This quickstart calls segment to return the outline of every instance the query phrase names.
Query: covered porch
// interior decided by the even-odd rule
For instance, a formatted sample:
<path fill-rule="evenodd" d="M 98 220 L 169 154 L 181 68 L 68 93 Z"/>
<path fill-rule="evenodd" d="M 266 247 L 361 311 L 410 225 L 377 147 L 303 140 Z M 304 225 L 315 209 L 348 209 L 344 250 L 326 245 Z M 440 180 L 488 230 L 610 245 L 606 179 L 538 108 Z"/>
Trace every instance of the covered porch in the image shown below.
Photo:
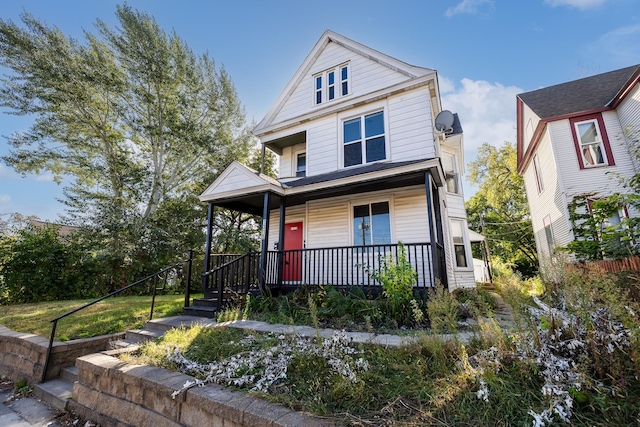
<path fill-rule="evenodd" d="M 415 288 L 425 290 L 433 286 L 438 281 L 447 286 L 443 237 L 442 212 L 438 189 L 444 181 L 438 159 L 425 159 L 405 162 L 371 164 L 357 168 L 281 182 L 234 162 L 220 176 L 199 198 L 208 204 L 208 220 L 202 288 L 206 299 L 217 300 L 218 306 L 223 304 L 226 291 L 242 294 L 251 293 L 277 293 L 292 290 L 305 285 L 330 285 L 340 288 L 361 287 L 365 292 L 374 294 L 381 291 L 380 285 L 370 275 L 378 270 L 386 256 L 398 259 L 399 247 L 397 243 L 368 241 L 364 238 L 357 242 L 344 236 L 344 245 L 321 246 L 310 244 L 303 237 L 298 248 L 290 244 L 297 236 L 285 232 L 289 223 L 288 211 L 298 209 L 312 202 L 332 198 L 358 198 L 369 193 L 407 188 L 422 188 L 421 194 L 426 200 L 423 215 L 428 229 L 421 234 L 435 237 L 425 241 L 403 242 L 406 258 L 417 273 Z M 259 216 L 262 220 L 261 244 L 260 251 L 245 254 L 223 255 L 212 253 L 212 234 L 215 208 L 226 208 Z"/>

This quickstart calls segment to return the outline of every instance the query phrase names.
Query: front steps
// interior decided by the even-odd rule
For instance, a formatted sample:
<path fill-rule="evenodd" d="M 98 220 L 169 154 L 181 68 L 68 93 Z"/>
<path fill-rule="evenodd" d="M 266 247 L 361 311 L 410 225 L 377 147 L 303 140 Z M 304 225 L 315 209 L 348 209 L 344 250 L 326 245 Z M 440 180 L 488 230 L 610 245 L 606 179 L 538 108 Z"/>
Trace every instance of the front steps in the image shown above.
<path fill-rule="evenodd" d="M 146 322 L 143 329 L 131 330 L 126 332 L 124 339 L 116 340 L 109 343 L 110 349 L 101 353 L 113 356 L 120 353 L 134 351 L 144 342 L 162 337 L 164 333 L 173 328 L 180 327 L 188 327 L 200 322 L 204 324 L 215 323 L 211 320 L 196 316 L 182 316 L 158 319 Z M 61 369 L 60 377 L 34 386 L 33 394 L 37 397 L 57 410 L 64 411 L 66 408 L 67 402 L 72 396 L 74 382 L 77 381 L 78 373 L 78 369 L 74 366 Z"/>

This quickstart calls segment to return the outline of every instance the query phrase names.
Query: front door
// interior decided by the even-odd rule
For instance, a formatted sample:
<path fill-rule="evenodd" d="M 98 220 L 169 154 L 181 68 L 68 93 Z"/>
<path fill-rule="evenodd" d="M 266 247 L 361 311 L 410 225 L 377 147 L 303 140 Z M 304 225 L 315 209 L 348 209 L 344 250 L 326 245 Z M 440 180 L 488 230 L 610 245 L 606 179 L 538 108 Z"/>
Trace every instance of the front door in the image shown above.
<path fill-rule="evenodd" d="M 284 249 L 285 253 L 284 258 L 283 281 L 301 281 L 302 277 L 302 252 L 300 251 L 303 247 L 303 222 L 285 223 L 284 244 Z"/>

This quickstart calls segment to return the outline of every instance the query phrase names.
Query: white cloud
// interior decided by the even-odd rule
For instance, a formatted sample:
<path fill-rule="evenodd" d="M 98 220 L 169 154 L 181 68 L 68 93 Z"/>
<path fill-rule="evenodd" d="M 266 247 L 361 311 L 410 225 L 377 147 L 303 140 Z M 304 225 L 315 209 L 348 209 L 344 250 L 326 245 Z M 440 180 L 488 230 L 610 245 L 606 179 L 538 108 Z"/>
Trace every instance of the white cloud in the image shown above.
<path fill-rule="evenodd" d="M 525 91 L 517 86 L 505 86 L 499 83 L 490 83 L 486 81 L 465 78 L 460 81 L 462 86 L 455 87 L 450 91 L 442 95 L 442 108 L 458 113 L 463 130 L 465 151 L 464 156 L 465 166 L 477 158 L 477 149 L 485 142 L 499 147 L 506 141 L 516 143 L 516 95 Z M 466 199 L 472 195 L 471 187 L 467 184 L 464 191 Z"/>
<path fill-rule="evenodd" d="M 11 202 L 11 196 L 7 194 L 0 194 L 0 204 L 6 204 L 10 202 Z"/>
<path fill-rule="evenodd" d="M 606 57 L 610 59 L 608 62 L 614 63 L 616 67 L 618 66 L 622 67 L 640 63 L 640 24 L 617 28 L 606 33 L 601 36 L 587 47 L 588 54 L 600 58 Z M 610 71 L 609 67 L 601 72 Z"/>
<path fill-rule="evenodd" d="M 607 0 L 545 0 L 545 4 L 546 3 L 553 7 L 562 6 L 568 6 L 575 7 L 581 9 L 586 9 L 604 4 Z"/>
<path fill-rule="evenodd" d="M 479 12 L 482 6 L 493 6 L 493 0 L 464 0 L 454 7 L 450 8 L 445 11 L 445 16 L 450 17 L 459 14 L 475 14 Z"/>

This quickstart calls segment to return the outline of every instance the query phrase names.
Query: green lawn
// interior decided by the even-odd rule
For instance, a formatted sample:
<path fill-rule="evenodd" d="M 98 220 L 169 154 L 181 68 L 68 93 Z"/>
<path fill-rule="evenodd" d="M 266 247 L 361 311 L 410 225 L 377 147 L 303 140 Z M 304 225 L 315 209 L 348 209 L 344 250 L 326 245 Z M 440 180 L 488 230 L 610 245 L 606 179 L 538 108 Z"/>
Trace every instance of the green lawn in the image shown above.
<path fill-rule="evenodd" d="M 151 296 L 123 296 L 109 298 L 59 321 L 56 336 L 56 340 L 65 340 L 83 338 L 126 331 L 127 329 L 140 328 L 149 317 L 151 304 Z M 50 336 L 51 330 L 51 319 L 79 307 L 93 300 L 69 300 L 28 304 L 2 306 L 0 314 L 0 323 L 10 329 L 20 332 L 32 333 L 46 337 Z M 156 297 L 154 313 L 154 318 L 166 317 L 181 314 L 184 301 L 184 295 L 162 295 Z"/>

